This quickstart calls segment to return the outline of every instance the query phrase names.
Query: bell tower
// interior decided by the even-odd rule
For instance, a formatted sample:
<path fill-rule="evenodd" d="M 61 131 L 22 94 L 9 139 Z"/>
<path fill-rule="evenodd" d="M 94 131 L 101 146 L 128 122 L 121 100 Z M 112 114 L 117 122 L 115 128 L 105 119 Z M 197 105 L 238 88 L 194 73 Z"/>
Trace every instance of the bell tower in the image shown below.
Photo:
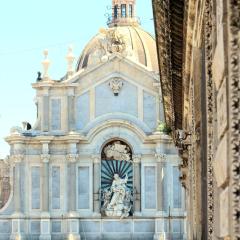
<path fill-rule="evenodd" d="M 112 16 L 111 20 L 108 25 L 110 26 L 108 27 L 121 26 L 138 26 L 139 24 L 138 20 L 136 16 L 136 0 L 112 0 Z"/>

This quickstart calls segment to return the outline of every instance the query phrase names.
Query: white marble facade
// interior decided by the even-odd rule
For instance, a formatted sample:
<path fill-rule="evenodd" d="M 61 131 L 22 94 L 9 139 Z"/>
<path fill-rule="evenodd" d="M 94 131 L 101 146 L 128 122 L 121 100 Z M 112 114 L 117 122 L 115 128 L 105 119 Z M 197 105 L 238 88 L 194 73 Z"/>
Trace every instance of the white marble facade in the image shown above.
<path fill-rule="evenodd" d="M 168 239 L 170 232 L 172 239 L 184 239 L 185 226 L 184 193 L 179 181 L 179 157 L 170 137 L 155 130 L 159 120 L 164 120 L 158 71 L 154 66 L 156 59 L 155 40 L 138 26 L 120 26 L 109 28 L 117 35 L 124 35 L 127 29 L 138 34 L 144 46 L 145 57 L 148 63 L 143 64 L 138 51 L 130 54 L 119 51 L 111 51 L 102 55 L 100 61 L 85 63 L 83 59 L 92 55 L 96 57 L 95 48 L 89 43 L 79 59 L 76 73 L 70 71 L 61 81 L 53 81 L 46 73 L 40 81 L 33 84 L 36 94 L 38 117 L 36 123 L 31 130 L 22 130 L 14 127 L 6 140 L 11 146 L 10 158 L 11 192 L 8 200 L 0 211 L 0 239 L 159 239 Z M 103 201 L 102 197 L 104 177 L 111 178 L 127 165 L 129 174 L 127 182 L 132 193 L 130 216 L 106 216 L 102 210 Z M 131 154 L 129 159 L 119 160 L 116 154 L 110 159 L 103 159 L 103 149 L 111 142 L 119 142 L 126 145 Z M 103 169 L 103 160 L 108 164 L 114 160 L 118 164 Z M 132 34 L 133 47 L 138 48 L 137 37 Z M 120 44 L 127 45 L 127 40 L 123 40 Z M 130 36 L 126 35 L 124 39 Z"/>

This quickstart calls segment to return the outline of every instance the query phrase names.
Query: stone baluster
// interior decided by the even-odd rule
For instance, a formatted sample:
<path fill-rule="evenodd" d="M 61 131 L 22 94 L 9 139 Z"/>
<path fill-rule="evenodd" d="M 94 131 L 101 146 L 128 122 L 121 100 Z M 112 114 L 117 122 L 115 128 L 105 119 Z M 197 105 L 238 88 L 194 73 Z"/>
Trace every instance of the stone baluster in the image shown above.
<path fill-rule="evenodd" d="M 51 239 L 50 226 L 50 222 L 49 203 L 49 164 L 50 158 L 49 149 L 49 145 L 50 141 L 42 141 L 42 146 L 41 163 L 42 161 L 41 168 L 41 175 L 42 185 L 41 192 L 42 190 L 41 199 L 41 206 L 42 210 L 41 217 L 41 234 L 39 238 L 41 240 L 49 240 Z"/>
<path fill-rule="evenodd" d="M 101 156 L 99 155 L 94 155 L 92 156 L 93 162 L 93 210 L 95 215 L 97 216 L 99 215 L 100 217 L 100 164 Z"/>
<path fill-rule="evenodd" d="M 135 195 L 134 210 L 134 215 L 139 215 L 141 211 L 141 155 L 133 155 L 132 160 L 133 158 L 134 175 L 134 191 Z"/>

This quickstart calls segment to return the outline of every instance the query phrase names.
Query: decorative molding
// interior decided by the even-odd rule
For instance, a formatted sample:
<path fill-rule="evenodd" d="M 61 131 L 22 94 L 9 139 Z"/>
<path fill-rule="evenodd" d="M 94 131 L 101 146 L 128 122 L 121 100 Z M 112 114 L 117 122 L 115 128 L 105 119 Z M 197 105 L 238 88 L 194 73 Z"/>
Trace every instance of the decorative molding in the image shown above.
<path fill-rule="evenodd" d="M 230 141 L 229 140 L 230 147 L 229 149 L 231 165 L 230 181 L 232 186 L 231 187 L 231 212 L 232 217 L 231 221 L 232 229 L 231 228 L 232 235 L 232 239 L 240 239 L 240 229 L 239 225 L 240 219 L 240 199 L 239 195 L 240 191 L 240 134 L 239 130 L 240 128 L 240 116 L 239 112 L 240 94 L 240 56 L 239 58 L 240 52 L 240 0 L 234 1 L 228 1 L 228 21 L 230 25 L 229 28 L 229 57 L 230 55 L 229 64 L 229 103 L 230 127 L 229 131 Z"/>
<path fill-rule="evenodd" d="M 208 137 L 207 148 L 207 210 L 208 224 L 207 222 L 208 230 L 208 240 L 213 239 L 214 233 L 214 187 L 213 164 L 213 123 L 214 101 L 214 92 L 212 67 L 213 61 L 213 48 L 212 44 L 213 38 L 212 36 L 213 32 L 213 4 L 212 0 L 206 0 L 205 7 L 205 46 L 206 52 L 205 56 L 206 66 L 206 82 L 207 90 L 206 88 L 207 96 L 207 133 Z"/>
<path fill-rule="evenodd" d="M 114 96 L 118 96 L 119 93 L 123 86 L 123 80 L 121 78 L 115 77 L 116 78 L 112 78 L 109 83 L 109 85 L 112 90 L 114 94 Z"/>

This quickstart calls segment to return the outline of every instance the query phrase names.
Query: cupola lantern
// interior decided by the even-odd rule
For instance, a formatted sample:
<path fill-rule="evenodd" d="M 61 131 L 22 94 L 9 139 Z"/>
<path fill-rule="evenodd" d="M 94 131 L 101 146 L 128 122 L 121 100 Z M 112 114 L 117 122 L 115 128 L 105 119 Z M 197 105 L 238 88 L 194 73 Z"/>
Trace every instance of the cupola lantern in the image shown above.
<path fill-rule="evenodd" d="M 112 16 L 111 20 L 108 25 L 110 26 L 108 27 L 121 26 L 135 26 L 139 25 L 138 20 L 135 13 L 136 0 L 112 0 Z"/>

